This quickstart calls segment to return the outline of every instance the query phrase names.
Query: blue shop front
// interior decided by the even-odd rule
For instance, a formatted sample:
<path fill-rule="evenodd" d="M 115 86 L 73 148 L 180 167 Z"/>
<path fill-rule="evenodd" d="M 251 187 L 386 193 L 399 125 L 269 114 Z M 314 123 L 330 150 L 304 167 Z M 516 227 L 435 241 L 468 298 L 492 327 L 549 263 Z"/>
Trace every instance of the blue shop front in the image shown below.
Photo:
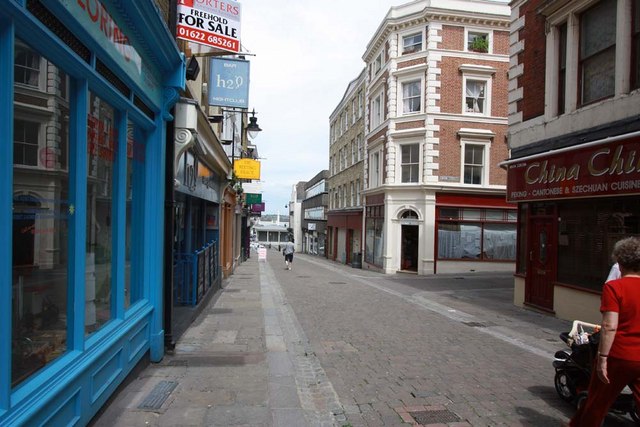
<path fill-rule="evenodd" d="M 18 0 L 4 1 L 0 10 L 0 237 L 0 425 L 84 425 L 91 419 L 135 365 L 147 354 L 153 362 L 163 358 L 162 293 L 164 170 L 167 121 L 171 120 L 170 110 L 184 85 L 185 63 L 154 1 L 150 0 Z"/>

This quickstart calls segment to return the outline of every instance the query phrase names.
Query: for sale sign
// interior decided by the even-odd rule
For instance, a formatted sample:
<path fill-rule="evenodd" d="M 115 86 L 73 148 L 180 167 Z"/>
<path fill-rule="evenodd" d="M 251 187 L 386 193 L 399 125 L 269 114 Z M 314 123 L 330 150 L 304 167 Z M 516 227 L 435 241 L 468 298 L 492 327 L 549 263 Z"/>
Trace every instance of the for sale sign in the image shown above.
<path fill-rule="evenodd" d="M 240 30 L 241 4 L 232 0 L 178 0 L 177 11 L 177 38 L 190 41 L 236 53 L 240 52 Z"/>

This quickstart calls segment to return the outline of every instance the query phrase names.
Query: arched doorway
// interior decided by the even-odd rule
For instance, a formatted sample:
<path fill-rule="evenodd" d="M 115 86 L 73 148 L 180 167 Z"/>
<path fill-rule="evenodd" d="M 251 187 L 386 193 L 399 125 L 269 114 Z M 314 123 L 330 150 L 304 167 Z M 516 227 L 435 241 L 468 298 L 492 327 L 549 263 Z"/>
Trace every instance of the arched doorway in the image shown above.
<path fill-rule="evenodd" d="M 400 219 L 401 229 L 401 250 L 400 267 L 402 271 L 418 272 L 418 257 L 419 227 L 418 216 L 416 212 L 412 210 L 408 210 L 403 212 Z"/>

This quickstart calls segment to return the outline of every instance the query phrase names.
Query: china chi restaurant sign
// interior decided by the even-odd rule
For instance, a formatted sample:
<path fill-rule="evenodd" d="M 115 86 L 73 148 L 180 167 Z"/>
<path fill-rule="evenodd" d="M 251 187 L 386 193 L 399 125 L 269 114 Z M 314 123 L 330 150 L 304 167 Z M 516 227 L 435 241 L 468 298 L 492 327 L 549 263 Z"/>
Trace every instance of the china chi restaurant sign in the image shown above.
<path fill-rule="evenodd" d="M 518 159 L 506 162 L 508 178 L 507 185 L 507 200 L 511 202 L 568 198 L 576 198 L 609 195 L 640 194 L 640 134 L 631 137 L 610 142 L 595 143 L 585 147 L 546 156 Z"/>
<path fill-rule="evenodd" d="M 177 9 L 177 23 L 176 34 L 178 38 L 236 53 L 240 52 L 240 30 L 241 4 L 232 0 L 178 0 Z"/>

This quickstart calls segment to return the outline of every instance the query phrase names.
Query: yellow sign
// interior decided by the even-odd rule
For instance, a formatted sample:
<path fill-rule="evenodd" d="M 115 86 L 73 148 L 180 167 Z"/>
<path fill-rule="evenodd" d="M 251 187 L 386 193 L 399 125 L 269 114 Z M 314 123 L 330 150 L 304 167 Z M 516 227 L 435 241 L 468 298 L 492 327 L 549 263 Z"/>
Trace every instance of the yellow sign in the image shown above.
<path fill-rule="evenodd" d="M 251 179 L 260 180 L 260 162 L 256 160 L 250 159 L 239 159 L 235 160 L 234 167 L 234 171 L 237 178 L 242 179 Z"/>

